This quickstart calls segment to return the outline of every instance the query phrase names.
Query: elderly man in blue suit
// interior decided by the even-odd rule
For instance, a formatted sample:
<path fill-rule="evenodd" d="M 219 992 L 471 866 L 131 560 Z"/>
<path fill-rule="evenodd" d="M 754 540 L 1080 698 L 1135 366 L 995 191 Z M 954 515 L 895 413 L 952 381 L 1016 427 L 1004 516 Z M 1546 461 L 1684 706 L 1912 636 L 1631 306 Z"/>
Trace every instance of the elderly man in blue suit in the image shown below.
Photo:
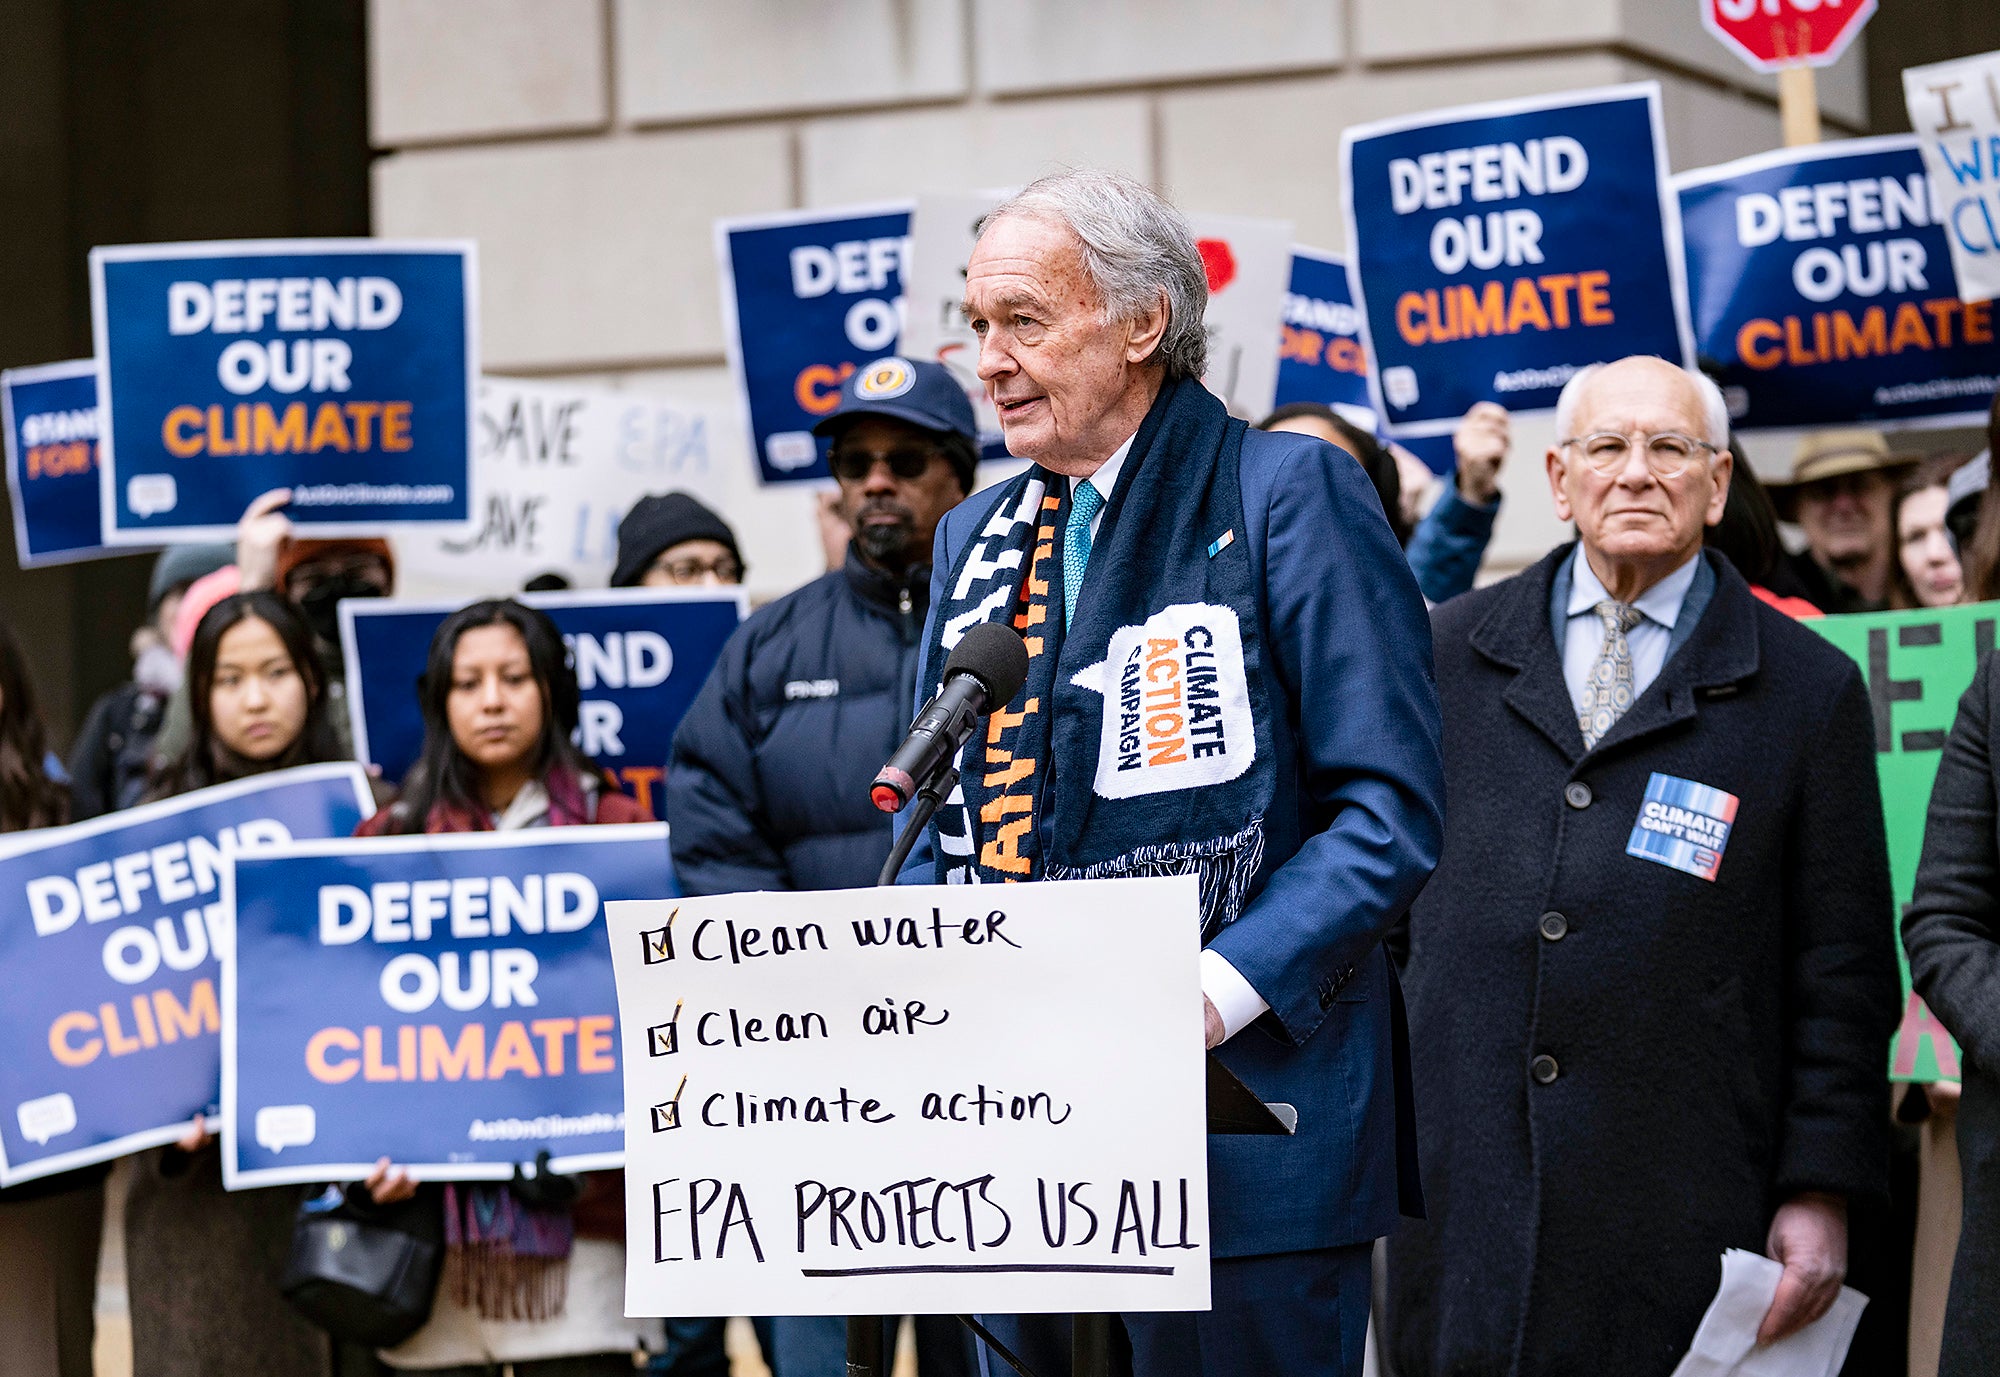
<path fill-rule="evenodd" d="M 1370 1243 L 1421 1202 L 1414 1177 L 1401 997 L 1380 939 L 1418 894 L 1440 853 L 1443 823 L 1439 717 L 1424 604 L 1361 465 L 1319 439 L 1249 430 L 1204 389 L 1206 274 L 1184 219 L 1148 189 L 1117 174 L 1076 170 L 1037 181 L 986 218 L 969 264 L 964 307 L 1010 451 L 1034 466 L 957 507 L 938 528 L 923 689 L 934 688 L 949 648 L 976 622 L 1003 619 L 1022 633 L 1031 653 L 1028 683 L 962 756 L 963 782 L 914 851 L 903 881 L 1014 881 L 1190 872 L 1199 876 L 1205 944 L 1201 964 L 1209 1045 L 1260 1097 L 1297 1107 L 1297 1136 L 1211 1138 L 1212 1311 L 1120 1316 L 1112 1344 L 1137 1374 L 1359 1374 L 1368 1312 Z M 1023 1317 L 991 1317 L 994 1330 L 1044 1377 L 1067 1370 L 1066 1329 Z"/>

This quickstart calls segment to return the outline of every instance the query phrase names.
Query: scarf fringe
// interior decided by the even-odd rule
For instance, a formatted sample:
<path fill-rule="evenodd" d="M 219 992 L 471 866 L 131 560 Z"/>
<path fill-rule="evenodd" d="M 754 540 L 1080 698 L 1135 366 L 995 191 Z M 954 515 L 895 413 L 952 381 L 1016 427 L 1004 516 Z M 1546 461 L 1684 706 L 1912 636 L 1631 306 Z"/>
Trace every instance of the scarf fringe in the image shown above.
<path fill-rule="evenodd" d="M 476 1311 L 483 1319 L 546 1322 L 562 1315 L 566 1306 L 569 1256 L 573 1245 L 573 1226 L 567 1209 L 544 1209 L 518 1202 L 506 1188 L 471 1186 L 462 1193 L 454 1186 L 446 1185 L 445 1214 L 447 1253 L 441 1281 L 462 1308 Z"/>
<path fill-rule="evenodd" d="M 443 1278 L 460 1307 L 476 1311 L 482 1319 L 545 1322 L 561 1317 L 566 1307 L 568 1258 L 532 1258 L 516 1255 L 501 1245 L 483 1245 L 448 1251 Z"/>
<path fill-rule="evenodd" d="M 1249 887 L 1263 861 L 1265 842 L 1262 814 L 1257 814 L 1236 834 L 1195 843 L 1164 843 L 1143 845 L 1119 857 L 1079 868 L 1050 862 L 1044 872 L 1049 880 L 1170 877 L 1191 874 L 1198 876 L 1204 942 L 1241 915 Z"/>

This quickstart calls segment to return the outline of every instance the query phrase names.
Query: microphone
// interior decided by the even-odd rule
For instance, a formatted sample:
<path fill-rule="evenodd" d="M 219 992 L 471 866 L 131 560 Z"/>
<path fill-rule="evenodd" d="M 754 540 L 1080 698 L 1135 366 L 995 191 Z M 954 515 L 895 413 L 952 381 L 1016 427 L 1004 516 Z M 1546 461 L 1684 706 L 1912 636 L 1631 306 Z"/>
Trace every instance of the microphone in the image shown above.
<path fill-rule="evenodd" d="M 871 800 L 883 813 L 897 813 L 947 766 L 971 734 L 978 716 L 1013 699 L 1027 678 L 1028 654 L 1023 638 L 1008 625 L 986 621 L 969 629 L 948 657 L 939 693 L 918 713 L 905 740 L 879 772 L 871 785 Z"/>

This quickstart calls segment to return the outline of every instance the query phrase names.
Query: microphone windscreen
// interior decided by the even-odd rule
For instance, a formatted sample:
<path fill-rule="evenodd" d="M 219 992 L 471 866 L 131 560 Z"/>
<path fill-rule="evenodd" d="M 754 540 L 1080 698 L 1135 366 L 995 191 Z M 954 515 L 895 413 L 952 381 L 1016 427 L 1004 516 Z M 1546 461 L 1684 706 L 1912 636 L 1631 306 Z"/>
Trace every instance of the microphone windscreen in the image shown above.
<path fill-rule="evenodd" d="M 1012 700 L 1027 678 L 1029 658 L 1023 638 L 1011 627 L 999 622 L 984 622 L 970 628 L 951 652 L 943 672 L 946 680 L 959 673 L 971 674 L 985 686 L 990 707 L 997 708 Z"/>

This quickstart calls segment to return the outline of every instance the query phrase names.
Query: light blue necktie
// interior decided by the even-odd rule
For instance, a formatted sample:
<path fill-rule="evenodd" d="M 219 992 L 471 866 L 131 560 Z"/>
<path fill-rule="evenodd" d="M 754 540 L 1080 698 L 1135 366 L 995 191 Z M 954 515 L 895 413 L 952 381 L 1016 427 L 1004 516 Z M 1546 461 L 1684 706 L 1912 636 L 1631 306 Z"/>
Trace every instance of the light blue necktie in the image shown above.
<path fill-rule="evenodd" d="M 1091 522 L 1103 504 L 1103 497 L 1087 478 L 1075 484 L 1065 533 L 1063 574 L 1065 609 L 1065 630 L 1072 623 L 1078 595 L 1092 548 Z"/>

